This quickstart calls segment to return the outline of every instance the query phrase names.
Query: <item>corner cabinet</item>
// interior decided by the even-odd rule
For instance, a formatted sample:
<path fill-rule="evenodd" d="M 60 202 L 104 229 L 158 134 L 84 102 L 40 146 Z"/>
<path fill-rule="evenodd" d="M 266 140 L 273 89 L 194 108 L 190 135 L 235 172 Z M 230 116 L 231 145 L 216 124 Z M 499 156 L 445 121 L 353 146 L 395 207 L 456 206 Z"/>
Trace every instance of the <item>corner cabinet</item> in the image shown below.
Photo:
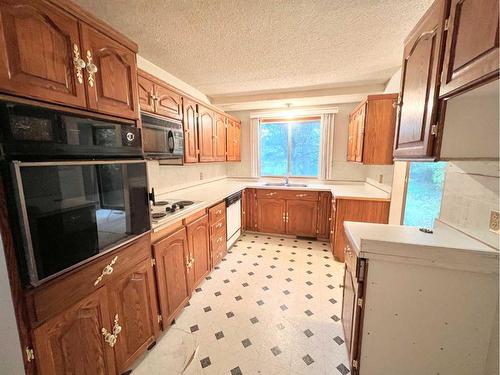
<path fill-rule="evenodd" d="M 395 130 L 396 116 L 396 105 L 398 94 L 382 94 L 380 95 L 371 95 L 354 109 L 349 118 L 348 133 L 348 147 L 347 160 L 350 161 L 360 162 L 364 164 L 373 164 L 377 165 L 392 164 L 393 155 L 393 143 Z"/>
<path fill-rule="evenodd" d="M 499 0 L 452 0 L 448 24 L 448 28 L 441 86 L 440 91 L 440 96 L 449 96 L 459 91 L 498 77 L 499 69 Z"/>
<path fill-rule="evenodd" d="M 394 148 L 394 158 L 433 158 L 433 145 L 436 134 L 436 130 L 437 108 L 437 102 L 439 91 L 443 41 L 443 33 L 446 15 L 447 0 L 436 0 L 415 27 L 405 41 L 403 57 L 400 96 L 398 105 L 399 113 Z"/>

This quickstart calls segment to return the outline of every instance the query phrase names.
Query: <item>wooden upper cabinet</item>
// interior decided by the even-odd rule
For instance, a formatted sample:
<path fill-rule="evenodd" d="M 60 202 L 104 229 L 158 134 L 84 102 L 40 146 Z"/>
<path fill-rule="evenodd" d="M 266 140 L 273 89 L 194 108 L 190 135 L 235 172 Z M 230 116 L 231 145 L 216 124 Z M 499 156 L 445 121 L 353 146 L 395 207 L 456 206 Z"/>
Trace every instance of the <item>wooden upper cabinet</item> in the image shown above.
<path fill-rule="evenodd" d="M 285 220 L 286 210 L 286 202 L 284 199 L 264 198 L 265 199 L 257 198 L 257 227 L 258 231 L 268 233 L 275 233 L 279 234 L 286 233 L 286 224 Z"/>
<path fill-rule="evenodd" d="M 199 151 L 198 144 L 197 111 L 197 103 L 184 97 L 183 102 L 183 107 L 184 119 L 183 123 L 184 127 L 184 163 L 194 163 L 198 162 L 198 155 Z"/>
<path fill-rule="evenodd" d="M 195 221 L 187 225 L 187 233 L 189 253 L 189 257 L 192 262 L 189 271 L 189 277 L 191 290 L 195 288 L 200 283 L 210 270 L 210 249 L 209 224 L 208 215 L 205 215 Z"/>
<path fill-rule="evenodd" d="M 215 125 L 215 115 L 213 111 L 204 106 L 199 104 L 198 107 L 198 135 L 199 157 L 199 162 L 210 162 L 215 160 L 214 153 Z"/>
<path fill-rule="evenodd" d="M 106 286 L 98 290 L 35 329 L 33 333 L 34 347 L 37 357 L 36 365 L 39 375 L 78 374 L 84 374 L 107 375 L 116 373 L 115 367 L 114 350 L 105 342 L 102 332 L 103 328 L 112 333 L 114 323 L 110 317 Z M 118 340 L 122 339 L 119 333 Z"/>
<path fill-rule="evenodd" d="M 135 53 L 99 31 L 81 22 L 82 55 L 87 65 L 85 71 L 85 83 L 87 87 L 89 108 L 107 114 L 135 119 L 139 118 L 136 57 Z"/>
<path fill-rule="evenodd" d="M 392 164 L 393 155 L 393 147 L 396 118 L 396 108 L 397 94 L 369 95 L 366 100 L 356 107 L 351 114 L 348 129 L 348 161 L 362 162 L 364 164 L 375 164 L 379 165 L 388 164 Z"/>
<path fill-rule="evenodd" d="M 227 117 L 219 113 L 215 113 L 215 121 L 214 136 L 215 134 L 214 141 L 214 161 L 226 161 L 226 133 Z"/>
<path fill-rule="evenodd" d="M 157 288 L 161 311 L 164 327 L 170 324 L 185 305 L 189 299 L 190 295 L 187 272 L 187 264 L 189 261 L 189 255 L 186 232 L 186 228 L 182 228 L 163 239 L 153 244 L 153 251 L 156 262 L 156 266 Z"/>
<path fill-rule="evenodd" d="M 0 90 L 17 95 L 75 106 L 82 107 L 86 106 L 83 70 L 77 67 L 74 62 L 74 58 L 84 58 L 80 45 L 77 19 L 46 2 L 30 0 L 0 0 L 0 48 L 2 52 L 0 56 Z"/>
<path fill-rule="evenodd" d="M 183 116 L 182 105 L 182 96 L 166 87 L 159 84 L 155 84 L 154 90 L 155 112 L 160 115 L 179 120 L 182 120 Z"/>
<path fill-rule="evenodd" d="M 154 83 L 150 79 L 140 74 L 138 76 L 138 98 L 141 111 L 147 111 L 145 112 L 155 113 L 154 88 Z"/>
<path fill-rule="evenodd" d="M 158 312 L 154 274 L 151 259 L 148 258 L 135 266 L 131 267 L 129 271 L 111 283 L 108 292 L 110 299 L 110 313 L 112 318 L 118 316 L 119 323 L 122 328 L 115 346 L 116 360 L 116 366 L 119 374 L 126 372 L 138 357 L 142 355 L 155 340 L 159 331 L 157 316 Z"/>
<path fill-rule="evenodd" d="M 310 237 L 316 237 L 317 233 L 318 205 L 318 201 L 314 201 L 295 199 L 297 200 L 286 200 L 286 233 L 289 234 Z"/>
<path fill-rule="evenodd" d="M 448 21 L 448 29 L 443 69 L 443 75 L 440 92 L 440 96 L 447 96 L 493 78 L 498 77 L 499 67 L 499 0 L 452 0 L 450 15 Z"/>
<path fill-rule="evenodd" d="M 231 119 L 228 119 L 227 133 L 226 136 L 227 161 L 241 161 L 241 124 L 238 122 Z"/>
<path fill-rule="evenodd" d="M 445 9 L 447 1 L 443 0 L 436 0 L 415 27 L 405 42 L 404 48 L 399 106 L 399 112 L 394 149 L 394 158 L 432 158 L 434 137 L 431 133 L 436 120 L 437 112 L 437 101 L 441 68 L 443 42 L 442 38 L 446 13 Z"/>

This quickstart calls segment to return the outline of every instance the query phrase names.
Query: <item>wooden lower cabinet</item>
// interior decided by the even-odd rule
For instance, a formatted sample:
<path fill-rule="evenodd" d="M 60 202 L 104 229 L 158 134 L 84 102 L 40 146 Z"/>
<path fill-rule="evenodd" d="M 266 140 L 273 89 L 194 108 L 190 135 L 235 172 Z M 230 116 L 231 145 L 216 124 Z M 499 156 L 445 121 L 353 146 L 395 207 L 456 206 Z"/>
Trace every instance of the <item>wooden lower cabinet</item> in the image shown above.
<path fill-rule="evenodd" d="M 87 375 L 107 375 L 116 374 L 114 349 L 105 342 L 102 333 L 103 328 L 112 331 L 113 321 L 110 312 L 107 287 L 103 287 L 33 330 L 34 349 L 36 353 L 38 375 L 57 375 L 64 374 Z M 122 339 L 119 333 L 118 340 Z"/>
<path fill-rule="evenodd" d="M 344 230 L 343 222 L 346 221 L 367 222 L 374 223 L 387 223 L 388 221 L 390 202 L 385 201 L 357 200 L 351 199 L 336 199 L 335 216 L 334 243 L 334 257 L 338 260 L 344 262 L 344 248 L 347 239 Z"/>
<path fill-rule="evenodd" d="M 256 203 L 257 213 L 257 228 L 259 232 L 282 234 L 286 233 L 286 220 L 285 216 L 286 212 L 286 202 L 284 199 L 264 198 L 258 198 Z"/>
<path fill-rule="evenodd" d="M 330 192 L 320 192 L 319 195 L 318 209 L 317 230 L 317 237 L 325 240 L 330 238 L 330 227 L 332 219 L 331 213 L 332 213 L 331 207 L 332 195 Z"/>
<path fill-rule="evenodd" d="M 188 283 L 187 266 L 189 262 L 189 254 L 187 240 L 186 230 L 183 226 L 182 228 L 153 244 L 153 252 L 156 263 L 157 288 L 163 324 L 164 328 L 172 322 L 188 301 L 190 296 L 190 291 Z"/>
<path fill-rule="evenodd" d="M 159 331 L 159 326 L 157 316 L 158 312 L 154 274 L 151 259 L 146 259 L 110 284 L 108 293 L 110 301 L 110 314 L 113 319 L 117 314 L 119 323 L 122 328 L 115 346 L 116 366 L 119 374 L 129 370 L 135 360 L 139 358 L 156 339 Z"/>
<path fill-rule="evenodd" d="M 193 222 L 187 225 L 187 237 L 189 253 L 189 257 L 191 261 L 191 266 L 188 270 L 188 278 L 191 290 L 193 290 L 203 279 L 210 271 L 210 248 L 209 225 L 208 215 L 206 213 L 205 215 Z"/>
<path fill-rule="evenodd" d="M 312 237 L 316 237 L 317 233 L 318 207 L 318 201 L 294 200 L 286 200 L 286 233 L 301 236 Z"/>

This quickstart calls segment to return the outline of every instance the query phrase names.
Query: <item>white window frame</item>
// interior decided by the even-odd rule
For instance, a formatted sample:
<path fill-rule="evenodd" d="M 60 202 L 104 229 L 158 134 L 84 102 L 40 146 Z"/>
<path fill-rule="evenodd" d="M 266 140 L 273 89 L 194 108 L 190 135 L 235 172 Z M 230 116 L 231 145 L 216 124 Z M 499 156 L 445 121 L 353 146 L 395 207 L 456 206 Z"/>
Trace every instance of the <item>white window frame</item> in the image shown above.
<path fill-rule="evenodd" d="M 311 116 L 309 117 L 301 117 L 290 119 L 271 118 L 261 119 L 266 121 L 264 122 L 260 121 L 258 125 L 258 135 L 259 145 L 258 156 L 259 176 L 266 178 L 273 178 L 271 177 L 282 178 L 286 177 L 295 178 L 318 179 L 320 174 L 320 157 L 321 159 L 320 149 L 318 149 L 318 170 L 317 175 L 305 176 L 300 176 L 292 175 L 291 172 L 292 162 L 291 164 L 292 146 L 292 132 L 290 124 L 293 123 L 301 123 L 317 121 L 321 127 L 321 116 Z M 287 163 L 288 169 L 287 174 L 283 175 L 266 175 L 262 174 L 261 167 L 262 145 L 260 141 L 261 137 L 261 129 L 263 125 L 272 123 L 287 123 L 288 153 L 288 159 Z M 321 132 L 320 134 L 320 145 L 321 143 Z"/>

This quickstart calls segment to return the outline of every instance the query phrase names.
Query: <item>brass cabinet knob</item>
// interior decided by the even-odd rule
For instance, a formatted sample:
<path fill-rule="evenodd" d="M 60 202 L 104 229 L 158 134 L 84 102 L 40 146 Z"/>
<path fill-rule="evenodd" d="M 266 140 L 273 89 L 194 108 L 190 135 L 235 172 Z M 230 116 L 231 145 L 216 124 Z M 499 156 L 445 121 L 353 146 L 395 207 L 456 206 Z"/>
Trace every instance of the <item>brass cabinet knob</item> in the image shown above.
<path fill-rule="evenodd" d="M 106 275 L 110 275 L 114 271 L 113 266 L 116 262 L 118 258 L 118 256 L 115 256 L 109 264 L 104 267 L 100 276 L 95 280 L 94 285 L 95 286 L 97 286 L 102 280 Z"/>

